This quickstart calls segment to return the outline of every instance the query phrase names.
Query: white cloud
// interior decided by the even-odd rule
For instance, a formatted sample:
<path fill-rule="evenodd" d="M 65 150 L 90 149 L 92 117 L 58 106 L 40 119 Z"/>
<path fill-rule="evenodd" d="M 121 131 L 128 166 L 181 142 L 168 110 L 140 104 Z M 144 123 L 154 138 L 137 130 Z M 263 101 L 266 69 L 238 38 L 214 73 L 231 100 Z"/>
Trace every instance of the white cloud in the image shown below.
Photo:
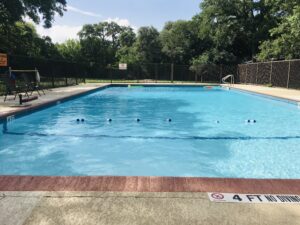
<path fill-rule="evenodd" d="M 93 17 L 101 18 L 102 16 L 101 14 L 93 13 L 95 12 L 85 11 L 72 6 L 68 5 L 67 8 L 67 10 L 73 12 L 83 15 Z"/>
<path fill-rule="evenodd" d="M 131 25 L 128 19 L 121 19 L 117 17 L 115 18 L 109 18 L 104 21 L 107 22 L 114 22 L 121 26 L 131 26 Z"/>
<path fill-rule="evenodd" d="M 128 19 L 123 19 L 116 17 L 114 18 L 109 18 L 103 21 L 108 22 L 114 22 L 121 26 L 129 26 L 133 28 L 135 32 L 139 29 L 136 26 L 132 25 Z"/>
<path fill-rule="evenodd" d="M 43 28 L 42 23 L 38 25 L 34 25 L 36 26 L 37 33 L 41 35 L 42 36 L 49 36 L 55 44 L 56 42 L 61 43 L 69 39 L 79 39 L 78 35 L 77 35 L 80 30 L 82 29 L 83 25 L 55 25 L 53 24 L 51 28 L 47 29 Z M 129 26 L 133 28 L 136 33 L 138 29 L 136 26 L 132 25 L 128 19 L 122 19 L 118 17 L 113 18 L 110 17 L 101 21 L 110 22 L 116 22 L 118 25 L 123 26 Z M 72 6 L 68 5 L 67 8 L 68 11 L 76 13 L 87 16 L 99 18 L 104 16 L 100 15 L 102 14 L 93 13 L 95 12 L 85 11 Z M 33 23 L 33 21 L 27 16 L 25 16 L 24 19 L 26 22 L 30 22 Z M 55 14 L 55 18 L 60 18 L 59 14 Z"/>
<path fill-rule="evenodd" d="M 52 41 L 56 43 L 56 42 L 61 43 L 69 39 L 78 39 L 78 33 L 82 28 L 82 26 L 76 26 L 58 25 L 53 25 L 51 28 L 47 29 L 46 29 L 39 25 L 39 26 L 36 27 L 38 33 L 42 36 L 47 36 L 51 37 Z"/>
<path fill-rule="evenodd" d="M 79 39 L 78 34 L 78 32 L 82 29 L 83 25 L 78 25 L 74 26 L 70 25 L 54 25 L 50 28 L 47 29 L 43 27 L 41 22 L 41 24 L 35 26 L 38 34 L 42 36 L 49 36 L 55 44 L 56 43 L 62 43 L 69 39 Z M 127 19 L 123 19 L 117 17 L 113 18 L 109 18 L 102 21 L 109 22 L 116 22 L 118 25 L 123 26 L 129 26 L 133 28 L 136 33 L 137 31 L 137 27 L 131 24 L 129 20 Z M 32 20 L 28 17 L 27 16 L 23 19 L 27 22 L 33 23 L 34 24 Z M 84 12 L 83 10 L 83 13 L 90 13 L 88 12 Z"/>
<path fill-rule="evenodd" d="M 44 28 L 42 24 L 36 24 L 27 16 L 23 17 L 24 21 L 31 23 L 35 26 L 37 33 L 41 36 L 49 36 L 55 44 L 56 43 L 62 43 L 69 39 L 79 39 L 78 35 L 77 35 L 80 30 L 81 30 L 83 26 L 81 25 L 76 26 L 62 25 L 52 25 L 52 27 L 50 28 Z"/>
<path fill-rule="evenodd" d="M 83 25 L 74 26 L 64 25 L 54 25 L 50 28 L 49 29 L 45 29 L 42 25 L 37 25 L 36 28 L 38 33 L 42 36 L 49 36 L 55 44 L 56 42 L 61 43 L 62 43 L 69 39 L 79 39 L 78 35 L 77 35 L 80 30 L 82 29 Z M 130 23 L 128 19 L 121 19 L 117 17 L 118 18 L 109 18 L 103 21 L 110 22 L 116 22 L 118 25 L 123 26 L 129 26 L 133 28 L 136 33 L 138 29 L 138 28 Z"/>

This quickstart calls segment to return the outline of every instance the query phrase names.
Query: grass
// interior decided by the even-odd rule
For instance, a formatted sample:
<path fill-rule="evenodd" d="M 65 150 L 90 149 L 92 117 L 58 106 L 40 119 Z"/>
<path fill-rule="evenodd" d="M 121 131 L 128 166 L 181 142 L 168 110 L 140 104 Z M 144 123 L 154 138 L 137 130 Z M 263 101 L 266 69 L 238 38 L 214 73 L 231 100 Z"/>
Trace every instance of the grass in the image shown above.
<path fill-rule="evenodd" d="M 269 84 L 271 83 L 267 84 L 266 83 L 266 87 L 273 87 L 273 84 Z"/>

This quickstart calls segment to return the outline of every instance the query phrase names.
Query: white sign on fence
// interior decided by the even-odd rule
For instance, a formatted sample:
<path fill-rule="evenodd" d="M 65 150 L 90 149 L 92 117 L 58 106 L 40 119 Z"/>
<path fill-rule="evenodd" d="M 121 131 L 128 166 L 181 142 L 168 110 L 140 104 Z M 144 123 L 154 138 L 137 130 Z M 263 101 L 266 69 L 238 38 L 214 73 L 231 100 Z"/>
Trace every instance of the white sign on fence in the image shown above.
<path fill-rule="evenodd" d="M 127 64 L 123 63 L 120 63 L 119 66 L 119 70 L 127 70 Z"/>
<path fill-rule="evenodd" d="M 272 194 L 247 194 L 227 193 L 208 193 L 209 198 L 211 202 L 228 203 L 289 203 L 300 204 L 300 195 L 292 195 Z"/>

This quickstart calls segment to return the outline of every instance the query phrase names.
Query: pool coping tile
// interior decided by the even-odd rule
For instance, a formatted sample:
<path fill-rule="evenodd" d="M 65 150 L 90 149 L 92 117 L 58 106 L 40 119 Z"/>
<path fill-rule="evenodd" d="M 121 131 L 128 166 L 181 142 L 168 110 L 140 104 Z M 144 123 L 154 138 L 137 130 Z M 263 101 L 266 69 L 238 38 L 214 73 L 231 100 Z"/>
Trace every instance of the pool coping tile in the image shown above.
<path fill-rule="evenodd" d="M 248 179 L 226 178 L 214 178 L 180 177 L 147 177 L 125 176 L 104 176 L 94 177 L 90 176 L 72 177 L 34 176 L 0 176 L 0 191 L 86 191 L 109 192 L 213 192 L 240 193 L 279 194 L 300 194 L 300 179 Z"/>

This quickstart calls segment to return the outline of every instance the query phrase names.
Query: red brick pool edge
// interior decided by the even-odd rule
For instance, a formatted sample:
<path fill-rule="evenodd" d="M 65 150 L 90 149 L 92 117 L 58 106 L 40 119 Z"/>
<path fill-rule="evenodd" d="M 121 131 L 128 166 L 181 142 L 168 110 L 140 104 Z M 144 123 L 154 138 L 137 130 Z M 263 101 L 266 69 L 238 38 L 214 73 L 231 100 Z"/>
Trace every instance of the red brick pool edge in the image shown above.
<path fill-rule="evenodd" d="M 242 179 L 220 178 L 206 178 L 162 177 L 116 177 L 112 176 L 92 177 L 62 177 L 40 176 L 0 176 L 0 191 L 88 191 L 111 192 L 214 192 L 237 193 L 281 194 L 291 194 L 300 195 L 300 179 L 281 180 L 279 179 Z"/>

